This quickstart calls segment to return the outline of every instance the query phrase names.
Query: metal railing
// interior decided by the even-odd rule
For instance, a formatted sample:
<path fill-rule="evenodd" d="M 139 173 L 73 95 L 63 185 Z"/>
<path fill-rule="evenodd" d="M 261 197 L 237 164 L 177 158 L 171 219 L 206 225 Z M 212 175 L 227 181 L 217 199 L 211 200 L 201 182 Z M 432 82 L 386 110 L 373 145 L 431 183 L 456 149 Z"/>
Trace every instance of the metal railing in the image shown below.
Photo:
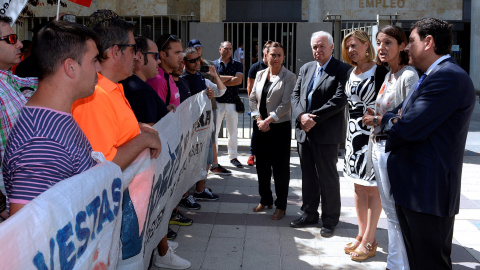
<path fill-rule="evenodd" d="M 151 16 L 131 15 L 120 16 L 125 20 L 134 24 L 135 26 L 134 35 L 138 36 L 139 35 L 144 36 L 155 41 L 159 37 L 164 34 L 173 34 L 181 37 L 189 37 L 189 22 L 194 21 L 195 17 L 194 15 L 187 15 L 171 14 L 169 15 L 155 15 Z M 36 26 L 52 19 L 51 17 L 25 17 L 24 25 L 25 25 L 27 31 L 24 31 L 24 35 L 23 40 L 31 40 L 32 36 L 32 31 Z M 76 16 L 76 22 L 79 23 L 84 24 L 88 17 L 89 16 Z M 184 47 L 189 42 L 184 38 L 182 40 Z"/>

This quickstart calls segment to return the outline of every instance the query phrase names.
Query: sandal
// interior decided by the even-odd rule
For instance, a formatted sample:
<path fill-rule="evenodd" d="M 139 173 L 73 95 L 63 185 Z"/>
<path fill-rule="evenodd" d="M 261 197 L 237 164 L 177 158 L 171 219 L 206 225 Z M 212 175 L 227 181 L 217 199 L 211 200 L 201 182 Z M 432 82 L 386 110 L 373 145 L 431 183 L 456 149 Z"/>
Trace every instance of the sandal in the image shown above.
<path fill-rule="evenodd" d="M 345 254 L 349 255 L 351 253 L 349 252 L 354 252 L 355 250 L 360 244 L 362 240 L 362 236 L 358 235 L 357 235 L 353 241 L 345 245 L 344 249 L 345 253 Z"/>
<path fill-rule="evenodd" d="M 272 220 L 278 220 L 282 219 L 285 215 L 286 211 L 284 210 L 278 209 L 278 207 L 275 211 L 275 212 L 272 217 Z"/>
<path fill-rule="evenodd" d="M 260 203 L 253 209 L 253 212 L 260 212 L 264 210 L 266 206 L 267 205 L 264 205 Z M 268 205 L 268 209 L 272 209 L 273 207 L 273 205 Z"/>
<path fill-rule="evenodd" d="M 365 253 L 359 249 L 358 248 L 354 251 L 350 253 L 351 260 L 359 262 L 364 261 L 369 258 L 375 256 L 377 247 L 378 245 L 375 239 L 373 243 L 374 244 L 367 243 L 363 246 L 366 248 L 367 252 L 368 253 Z M 353 255 L 356 254 L 356 256 Z"/>

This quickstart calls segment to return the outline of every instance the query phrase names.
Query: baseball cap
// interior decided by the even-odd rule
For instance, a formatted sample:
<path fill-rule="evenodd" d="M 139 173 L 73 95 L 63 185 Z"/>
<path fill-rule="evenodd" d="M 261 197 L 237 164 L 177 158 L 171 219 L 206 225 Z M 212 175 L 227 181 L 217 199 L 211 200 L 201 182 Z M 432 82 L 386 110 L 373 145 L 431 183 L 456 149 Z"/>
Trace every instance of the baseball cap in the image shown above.
<path fill-rule="evenodd" d="M 194 47 L 194 48 L 198 47 L 202 47 L 202 46 L 199 40 L 195 39 L 193 39 L 189 41 L 187 46 L 190 47 Z"/>

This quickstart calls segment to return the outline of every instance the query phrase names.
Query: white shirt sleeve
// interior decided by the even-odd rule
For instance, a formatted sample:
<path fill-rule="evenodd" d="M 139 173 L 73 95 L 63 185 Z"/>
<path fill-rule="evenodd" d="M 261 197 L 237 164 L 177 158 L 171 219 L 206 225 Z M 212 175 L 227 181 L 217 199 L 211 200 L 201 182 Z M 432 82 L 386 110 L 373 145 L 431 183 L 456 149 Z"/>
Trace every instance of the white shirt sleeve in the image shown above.
<path fill-rule="evenodd" d="M 226 91 L 226 87 L 225 89 L 218 89 L 217 85 L 209 80 L 210 79 L 205 79 L 206 86 L 214 91 L 214 96 L 217 97 L 223 96 Z"/>

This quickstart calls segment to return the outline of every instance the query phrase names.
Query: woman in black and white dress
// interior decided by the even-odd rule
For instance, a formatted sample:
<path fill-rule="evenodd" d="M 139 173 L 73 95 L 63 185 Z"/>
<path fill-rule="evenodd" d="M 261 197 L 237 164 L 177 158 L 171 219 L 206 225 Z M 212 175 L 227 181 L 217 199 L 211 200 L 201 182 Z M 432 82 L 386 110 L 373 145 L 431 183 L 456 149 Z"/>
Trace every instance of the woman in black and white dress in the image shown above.
<path fill-rule="evenodd" d="M 347 133 L 344 176 L 354 182 L 355 190 L 354 196 L 359 227 L 358 234 L 354 241 L 346 245 L 344 249 L 346 254 L 350 254 L 352 260 L 362 261 L 375 255 L 377 244 L 375 238 L 375 232 L 382 208 L 379 193 L 375 179 L 373 167 L 368 160 L 370 127 L 363 124 L 362 117 L 368 108 L 374 109 L 377 95 L 387 72 L 386 68 L 374 64 L 375 52 L 366 33 L 360 30 L 356 30 L 346 35 L 342 43 L 342 57 L 345 62 L 354 66 L 349 72 L 345 89 L 349 107 L 349 120 L 347 126 Z"/>

